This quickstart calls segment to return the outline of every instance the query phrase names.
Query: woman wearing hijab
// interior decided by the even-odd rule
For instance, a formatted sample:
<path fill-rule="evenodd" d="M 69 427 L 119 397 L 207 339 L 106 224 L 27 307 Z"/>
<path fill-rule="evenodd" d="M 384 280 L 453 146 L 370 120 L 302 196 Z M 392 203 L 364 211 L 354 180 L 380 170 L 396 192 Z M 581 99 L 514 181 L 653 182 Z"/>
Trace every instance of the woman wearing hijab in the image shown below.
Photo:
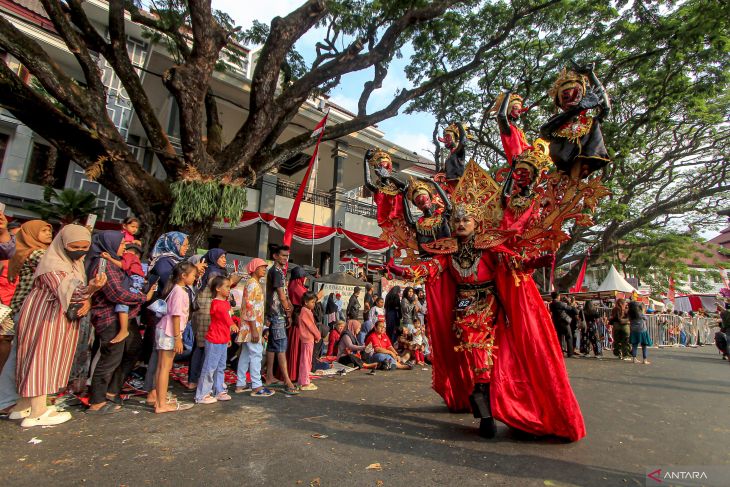
<path fill-rule="evenodd" d="M 119 411 L 120 406 L 108 401 L 116 399 L 126 376 L 131 370 L 138 357 L 142 341 L 134 319 L 139 313 L 144 302 L 151 298 L 153 293 L 143 294 L 130 291 L 130 283 L 124 271 L 116 265 L 110 263 L 106 268 L 107 283 L 101 292 L 92 297 L 91 322 L 100 345 L 99 351 L 100 355 L 92 377 L 88 414 L 107 414 Z M 108 253 L 111 259 L 120 260 L 125 247 L 123 233 L 116 231 L 104 231 L 93 236 L 91 249 L 86 260 L 86 272 L 88 276 L 98 275 L 103 253 Z M 116 337 L 119 330 L 118 313 L 114 310 L 117 305 L 129 306 L 129 334 L 122 342 L 112 343 L 112 339 Z"/>
<path fill-rule="evenodd" d="M 219 248 L 210 249 L 202 258 L 201 262 L 207 265 L 200 282 L 200 287 L 197 293 L 196 300 L 197 307 L 192 315 L 192 324 L 195 335 L 195 343 L 189 365 L 187 390 L 195 390 L 201 373 L 204 360 L 205 344 L 205 338 L 211 322 L 210 307 L 214 296 L 207 284 L 216 276 L 228 276 L 226 268 L 226 251 Z M 235 286 L 240 280 L 239 276 L 235 281 L 231 279 L 231 287 Z"/>
<path fill-rule="evenodd" d="M 201 261 L 208 265 L 201 280 L 201 289 L 207 287 L 209 282 L 216 276 L 229 276 L 226 267 L 227 262 L 226 255 L 226 251 L 220 248 L 215 248 L 210 250 L 202 257 Z"/>
<path fill-rule="evenodd" d="M 15 383 L 16 361 L 16 351 L 17 343 L 12 342 L 15 336 L 15 323 L 21 308 L 32 287 L 33 279 L 37 266 L 53 239 L 52 228 L 49 224 L 40 220 L 32 220 L 22 225 L 16 236 L 16 254 L 7 262 L 8 278 L 12 277 L 15 282 L 15 288 L 9 304 L 11 311 L 7 318 L 0 323 L 0 384 L 0 410 L 4 411 L 17 402 L 18 396 Z M 19 415 L 13 415 L 13 419 L 20 419 Z"/>
<path fill-rule="evenodd" d="M 15 316 L 20 310 L 24 301 L 32 287 L 34 273 L 41 258 L 45 253 L 53 238 L 51 225 L 41 220 L 33 220 L 22 224 L 16 236 L 16 250 L 14 255 L 7 263 L 7 278 L 9 282 L 15 284 L 15 289 L 9 303 L 11 311 L 7 318 L 0 323 L 0 372 L 8 359 L 11 348 L 11 342 L 15 334 Z"/>
<path fill-rule="evenodd" d="M 357 320 L 349 320 L 346 327 L 341 336 L 337 345 L 337 352 L 338 362 L 344 365 L 356 368 L 375 369 L 378 363 L 369 364 L 365 364 L 361 358 L 357 354 L 365 351 L 366 346 L 359 343 L 357 337 L 361 329 L 361 323 Z"/>
<path fill-rule="evenodd" d="M 150 267 L 150 276 L 154 275 L 159 277 L 158 288 L 161 291 L 165 287 L 175 265 L 183 260 L 189 248 L 188 236 L 181 232 L 171 232 L 161 235 L 157 240 L 150 256 L 149 269 Z"/>
<path fill-rule="evenodd" d="M 338 310 L 336 302 L 334 293 L 330 293 L 325 307 L 325 311 L 329 328 L 333 330 L 338 320 L 337 314 Z"/>
<path fill-rule="evenodd" d="M 59 232 L 36 269 L 33 286 L 22 307 L 17 325 L 17 362 L 16 381 L 18 392 L 21 397 L 13 412 L 24 418 L 21 427 L 61 424 L 72 418 L 69 412 L 57 412 L 54 408 L 46 406 L 46 395 L 55 392 L 66 386 L 78 334 L 77 320 L 89 311 L 88 297 L 105 286 L 107 279 L 105 275 L 100 275 L 88 283 L 82 260 L 89 249 L 91 241 L 90 232 L 84 227 L 77 225 L 68 225 Z"/>

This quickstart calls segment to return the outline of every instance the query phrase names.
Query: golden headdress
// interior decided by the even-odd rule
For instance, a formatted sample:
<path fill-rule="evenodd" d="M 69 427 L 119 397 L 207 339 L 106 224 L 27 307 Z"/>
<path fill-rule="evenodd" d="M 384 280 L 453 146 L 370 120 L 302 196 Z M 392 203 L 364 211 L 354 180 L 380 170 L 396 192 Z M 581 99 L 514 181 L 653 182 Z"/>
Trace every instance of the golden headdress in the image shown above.
<path fill-rule="evenodd" d="M 406 193 L 406 197 L 409 201 L 413 202 L 416 196 L 420 194 L 426 194 L 431 196 L 434 189 L 431 184 L 425 181 L 418 179 L 412 177 L 412 175 L 409 179 L 408 188 Z"/>
<path fill-rule="evenodd" d="M 492 214 L 496 206 L 500 192 L 499 186 L 490 175 L 472 159 L 467 164 L 464 172 L 451 196 L 452 203 L 454 210 L 452 215 L 457 218 L 463 215 L 471 215 L 479 222 L 486 220 L 492 220 L 495 215 Z"/>
<path fill-rule="evenodd" d="M 515 169 L 521 165 L 526 165 L 534 169 L 537 175 L 544 171 L 547 171 L 553 163 L 550 157 L 549 148 L 549 143 L 541 138 L 537 138 L 534 142 L 531 148 L 525 150 L 515 159 Z"/>
<path fill-rule="evenodd" d="M 446 127 L 443 131 L 444 136 L 447 134 L 451 134 L 452 140 L 458 142 L 460 137 L 459 132 L 459 126 L 457 123 L 453 123 Z M 469 131 L 469 123 L 461 123 L 462 127 L 463 127 L 467 137 L 470 141 L 474 137 Z"/>
<path fill-rule="evenodd" d="M 493 105 L 488 112 L 495 114 L 499 112 L 499 109 L 504 99 L 505 93 L 501 92 L 496 98 Z M 515 102 L 519 102 L 522 105 L 524 101 L 523 97 L 516 93 L 510 94 L 509 103 L 510 105 Z"/>
<path fill-rule="evenodd" d="M 549 91 L 549 96 L 553 99 L 555 104 L 559 106 L 559 93 L 567 87 L 580 86 L 585 95 L 586 89 L 587 77 L 572 70 L 568 70 L 567 68 L 563 68 L 563 69 Z"/>
<path fill-rule="evenodd" d="M 374 168 L 378 166 L 382 160 L 387 160 L 392 166 L 392 160 L 391 155 L 387 152 L 383 150 L 378 148 L 373 151 L 370 159 L 369 164 Z"/>

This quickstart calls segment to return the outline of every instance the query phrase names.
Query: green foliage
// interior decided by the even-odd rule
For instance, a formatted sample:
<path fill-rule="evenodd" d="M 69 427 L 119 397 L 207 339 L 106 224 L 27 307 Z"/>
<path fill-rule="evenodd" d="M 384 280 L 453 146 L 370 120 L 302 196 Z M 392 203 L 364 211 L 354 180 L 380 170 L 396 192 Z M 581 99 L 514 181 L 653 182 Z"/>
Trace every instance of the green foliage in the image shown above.
<path fill-rule="evenodd" d="M 232 227 L 237 223 L 247 204 L 246 193 L 246 188 L 238 185 L 226 185 L 216 181 L 182 180 L 171 184 L 171 190 L 175 201 L 171 212 L 170 223 L 174 225 L 186 225 L 199 222 L 205 222 L 213 218 L 228 219 Z"/>
<path fill-rule="evenodd" d="M 630 275 L 639 276 L 641 283 L 650 285 L 654 294 L 660 294 L 667 291 L 670 277 L 674 278 L 678 290 L 704 292 L 710 290 L 713 284 L 722 280 L 718 268 L 707 268 L 706 261 L 714 257 L 716 262 L 720 260 L 713 249 L 696 237 L 674 231 L 656 227 L 649 227 L 629 235 L 609 254 L 604 254 L 601 261 L 605 263 L 613 263 L 625 273 Z M 706 259 L 699 259 L 702 255 Z"/>
<path fill-rule="evenodd" d="M 80 223 L 90 214 L 99 214 L 103 210 L 103 206 L 96 206 L 96 201 L 97 197 L 94 193 L 72 189 L 56 190 L 49 186 L 44 187 L 43 201 L 39 202 L 30 203 L 26 205 L 26 209 L 38 213 L 41 219 L 48 221 L 58 221 L 64 224 L 75 223 Z"/>

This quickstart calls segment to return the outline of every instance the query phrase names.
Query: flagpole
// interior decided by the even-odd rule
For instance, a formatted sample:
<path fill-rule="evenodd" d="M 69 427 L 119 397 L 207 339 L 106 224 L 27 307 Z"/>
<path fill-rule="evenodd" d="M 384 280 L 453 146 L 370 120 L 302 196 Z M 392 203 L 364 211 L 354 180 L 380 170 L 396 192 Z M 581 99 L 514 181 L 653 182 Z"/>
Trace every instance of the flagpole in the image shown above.
<path fill-rule="evenodd" d="M 316 197 L 312 199 L 314 208 L 313 210 L 312 225 L 312 232 L 311 255 L 311 259 L 310 263 L 311 267 L 314 267 L 314 252 L 315 228 L 316 214 L 317 204 Z M 317 176 L 318 168 L 319 156 L 317 153 L 317 157 L 314 164 L 314 185 L 312 193 L 314 194 L 316 192 L 317 184 Z"/>

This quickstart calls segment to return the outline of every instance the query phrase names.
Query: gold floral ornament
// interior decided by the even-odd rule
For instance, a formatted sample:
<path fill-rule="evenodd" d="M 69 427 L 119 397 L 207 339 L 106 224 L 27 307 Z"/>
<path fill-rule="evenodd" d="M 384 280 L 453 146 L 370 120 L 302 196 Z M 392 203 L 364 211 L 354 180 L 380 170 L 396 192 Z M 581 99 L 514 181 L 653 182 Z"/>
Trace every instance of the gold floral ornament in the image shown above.
<path fill-rule="evenodd" d="M 586 181 L 576 181 L 558 171 L 542 176 L 535 190 L 538 194 L 536 205 L 539 210 L 531 219 L 524 231 L 510 245 L 516 251 L 527 257 L 536 257 L 546 251 L 555 252 L 563 242 L 570 238 L 561 228 L 567 221 L 572 220 L 579 226 L 591 226 L 593 223 L 591 215 L 600 199 L 610 194 L 609 190 L 602 184 L 600 178 L 593 178 Z"/>
<path fill-rule="evenodd" d="M 556 106 L 559 106 L 559 96 L 561 91 L 568 88 L 580 87 L 584 96 L 586 92 L 587 77 L 572 70 L 568 70 L 567 68 L 563 68 L 563 69 L 556 80 L 553 84 L 548 93 L 553 100 Z"/>
<path fill-rule="evenodd" d="M 452 218 L 458 218 L 464 215 L 469 215 L 475 218 L 477 226 L 477 233 L 483 228 L 498 226 L 502 216 L 502 212 L 499 199 L 500 188 L 497 182 L 481 167 L 475 161 L 471 160 L 467 164 L 464 172 L 451 196 L 453 208 Z"/>

